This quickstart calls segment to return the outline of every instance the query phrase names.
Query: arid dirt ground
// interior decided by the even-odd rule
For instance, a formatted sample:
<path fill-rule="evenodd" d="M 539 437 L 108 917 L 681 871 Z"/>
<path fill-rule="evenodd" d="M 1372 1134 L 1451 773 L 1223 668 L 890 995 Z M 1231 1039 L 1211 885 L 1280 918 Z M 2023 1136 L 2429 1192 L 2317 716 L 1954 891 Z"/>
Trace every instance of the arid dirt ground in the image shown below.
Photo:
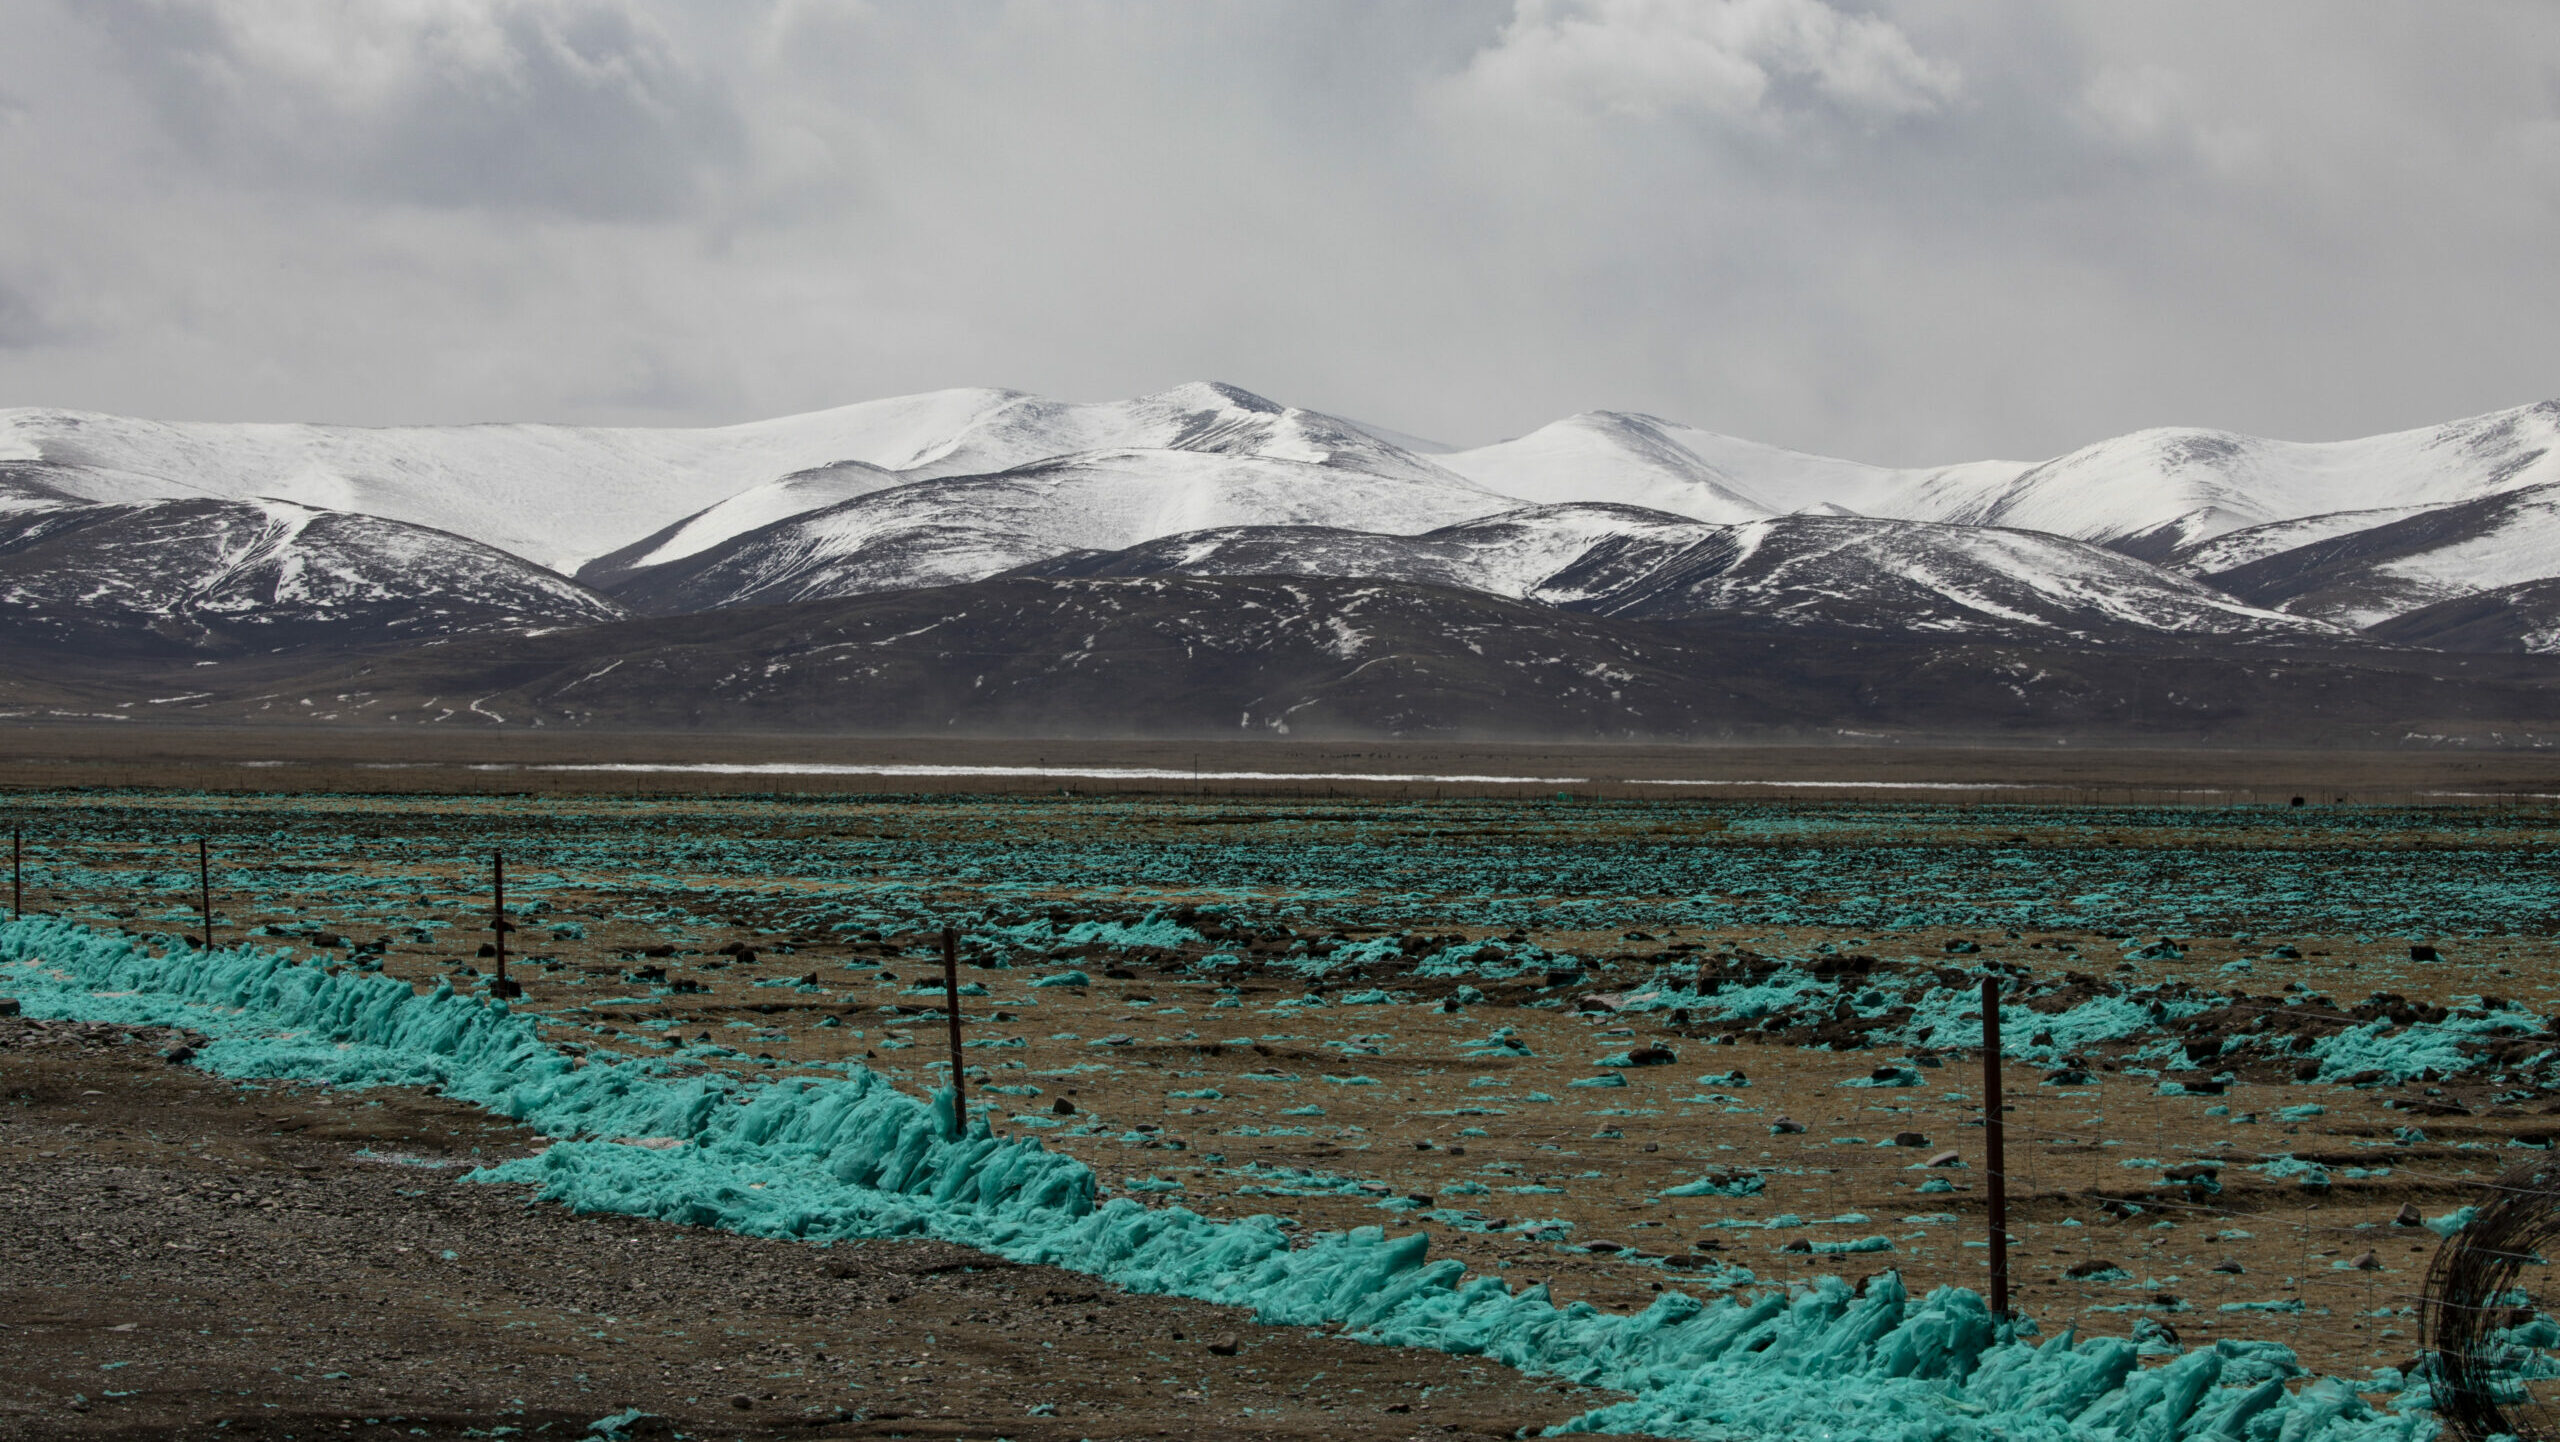
<path fill-rule="evenodd" d="M 773 1073 L 853 1059 L 919 1092 L 946 1074 L 936 918 L 1121 925 L 1189 906 L 1228 918 L 1187 950 L 1056 940 L 1004 958 L 963 954 L 973 1101 L 1093 1165 L 1109 1189 L 1222 1217 L 1276 1211 L 1307 1226 L 1428 1230 L 1435 1255 L 1608 1308 L 1894 1267 L 1912 1289 L 1985 1283 L 1980 1059 L 1584 1004 L 1705 968 L 1857 957 L 1905 977 L 1951 963 L 2253 996 L 2234 1028 L 2281 1031 L 2381 992 L 2422 1008 L 2489 994 L 2557 1013 L 2548 873 L 2555 826 L 2540 758 L 2343 758 L 2293 758 L 2192 760 L 2188 782 L 2232 789 L 2186 808 L 2104 805 L 1667 799 L 1173 794 L 914 796 L 657 794 L 528 792 L 521 752 L 445 761 L 415 787 L 358 793 L 214 786 L 240 758 L 158 758 L 206 790 L 67 789 L 106 756 L 19 758 L 10 810 L 29 838 L 29 908 L 143 933 L 194 930 L 193 837 L 212 837 L 218 932 L 424 982 L 483 983 L 488 851 L 508 851 L 520 974 L 555 1043 Z M 18 1368 L 0 1384 L 0 1436 L 487 1435 L 500 1425 L 561 1436 L 634 1405 L 699 1436 L 1509 1435 L 1605 1401 L 1458 1359 L 1372 1348 L 929 1244 L 817 1249 L 523 1204 L 519 1190 L 456 1181 L 465 1166 L 541 1145 L 462 1106 L 408 1092 L 243 1086 L 159 1059 L 170 1038 L 0 1021 L 0 1167 L 7 1170 L 0 1320 Z M 2272 1338 L 2338 1376 L 2409 1362 L 2432 1233 L 2399 1218 L 2450 1212 L 2524 1147 L 2550 1144 L 2559 1094 L 2487 1073 L 2349 1086 L 2246 1065 L 2214 1094 L 2172 1094 L 2123 1047 L 2091 1049 L 2080 1081 L 2015 1061 L 2006 1068 L 2014 1283 L 2043 1330 Z M 1503 979 L 1421 975 L 1411 958 L 1456 941 L 1550 960 Z M 2172 792 L 2174 756 L 2049 777 L 2108 797 Z M 1404 937 L 1427 944 L 1310 979 L 1308 951 Z M 1412 757 L 1308 753 L 1257 766 L 1425 768 Z M 2461 792 L 2422 809 L 2338 805 L 2352 775 L 2375 797 Z M 2219 1157 L 2218 1191 L 2165 1185 L 2166 1164 Z M 1841 774 L 1839 756 L 1761 756 L 1744 769 Z M 1698 1178 L 1750 1174 L 1762 1189 L 1739 1196 L 1669 1194 Z M 2034 920 L 2005 926 L 1987 897 L 2034 894 Z M 2336 1174 L 2316 1191 L 2268 1159 L 2289 1157 Z M 1881 925 L 1871 900 L 1940 908 Z M 1859 1087 L 1882 1064 L 1917 1084 Z M 1481 751 L 1428 762 L 1492 769 Z M 1890 1250 L 1818 1252 L 1874 1236 Z"/>
<path fill-rule="evenodd" d="M 1497 1366 L 1254 1324 L 1232 1309 L 1124 1293 L 1071 1272 L 1019 1267 L 934 1241 L 814 1248 L 524 1203 L 522 1188 L 458 1184 L 460 1169 L 533 1148 L 533 1137 L 464 1106 L 399 1090 L 333 1097 L 315 1089 L 246 1087 L 162 1060 L 171 1033 L 0 1019 L 0 1336 L 0 1436 L 20 1439 L 585 1436 L 592 1421 L 636 1407 L 661 1420 L 633 1434 L 731 1438 L 866 1437 L 1138 1438 L 1185 1435 L 1357 1438 L 1501 1436 L 1558 1422 L 1604 1394 L 1547 1387 Z"/>

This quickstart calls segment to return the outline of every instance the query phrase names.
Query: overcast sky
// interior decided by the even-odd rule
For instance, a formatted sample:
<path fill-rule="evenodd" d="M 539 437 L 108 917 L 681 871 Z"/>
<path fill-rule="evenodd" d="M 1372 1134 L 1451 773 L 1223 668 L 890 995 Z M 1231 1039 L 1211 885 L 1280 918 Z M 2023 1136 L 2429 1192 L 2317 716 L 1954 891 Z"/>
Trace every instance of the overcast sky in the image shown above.
<path fill-rule="evenodd" d="M 2560 4 L 1931 0 L 1413 0 L 1386 4 L 727 0 L 12 0 L 0 5 L 0 401 L 188 418 L 712 424 L 950 385 L 999 385 L 1096 400 L 1203 377 L 1456 443 L 1485 442 L 1583 408 L 1629 409 L 1808 449 L 1896 463 L 2041 456 L 2145 424 L 2203 424 L 2305 439 L 2372 433 L 2560 396 Z"/>

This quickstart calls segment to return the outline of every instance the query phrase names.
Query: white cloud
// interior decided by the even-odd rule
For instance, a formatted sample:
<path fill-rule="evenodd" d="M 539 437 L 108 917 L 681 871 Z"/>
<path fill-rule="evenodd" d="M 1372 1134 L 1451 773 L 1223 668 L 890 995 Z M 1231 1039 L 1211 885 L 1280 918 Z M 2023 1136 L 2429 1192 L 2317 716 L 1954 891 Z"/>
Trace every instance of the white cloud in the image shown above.
<path fill-rule="evenodd" d="M 1475 57 L 1463 82 L 1489 97 L 1639 117 L 1698 115 L 1735 119 L 1762 116 L 1806 91 L 1842 111 L 1876 120 L 1930 113 L 1951 103 L 1960 91 L 1960 77 L 1954 65 L 1922 55 L 1899 27 L 1877 16 L 1844 12 L 1821 0 L 1519 0 L 1513 16 L 1494 43 Z"/>

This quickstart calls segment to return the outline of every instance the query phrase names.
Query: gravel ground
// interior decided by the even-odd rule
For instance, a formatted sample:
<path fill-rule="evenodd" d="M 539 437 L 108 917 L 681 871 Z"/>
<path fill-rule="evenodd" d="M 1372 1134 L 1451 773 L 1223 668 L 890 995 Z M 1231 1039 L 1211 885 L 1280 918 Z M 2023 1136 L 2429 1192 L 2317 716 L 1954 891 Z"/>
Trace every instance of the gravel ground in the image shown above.
<path fill-rule="evenodd" d="M 168 1031 L 0 1018 L 0 1318 L 0 1438 L 585 1437 L 595 1419 L 639 1408 L 631 1435 L 725 1438 L 894 1436 L 1041 1439 L 1191 1435 L 1352 1438 L 1504 1436 L 1553 1424 L 1611 1395 L 1546 1385 L 1467 1358 L 1360 1345 L 1310 1330 L 1257 1327 L 1235 1309 L 1119 1293 L 1079 1274 L 1011 1264 L 943 1243 L 876 1243 L 825 1249 L 528 1204 L 525 1189 L 460 1183 L 467 1167 L 532 1150 L 540 1139 L 460 1104 L 411 1092 L 244 1086 L 167 1059 L 189 1039 Z"/>

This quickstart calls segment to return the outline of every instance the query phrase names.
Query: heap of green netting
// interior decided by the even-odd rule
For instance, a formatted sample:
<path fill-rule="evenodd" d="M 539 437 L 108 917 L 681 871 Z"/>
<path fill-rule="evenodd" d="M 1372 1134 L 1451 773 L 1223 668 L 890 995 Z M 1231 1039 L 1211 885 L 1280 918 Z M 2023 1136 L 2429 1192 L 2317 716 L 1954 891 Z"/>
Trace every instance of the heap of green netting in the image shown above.
<path fill-rule="evenodd" d="M 1520 1369 L 1634 1394 L 1558 1429 L 1702 1437 L 1835 1435 L 1913 1442 L 2231 1438 L 2236 1442 L 2422 1442 L 2438 1425 L 2423 1412 L 2379 1412 L 2334 1378 L 2302 1383 L 2293 1354 L 2275 1343 L 2219 1342 L 2152 1368 L 2121 1338 L 2020 1340 L 1995 1322 L 1979 1295 L 1951 1286 L 1914 1300 L 1889 1273 L 1857 1293 L 1835 1279 L 1751 1298 L 1702 1301 L 1672 1292 L 1632 1316 L 1552 1303 L 1543 1285 L 1515 1291 L 1452 1260 L 1426 1261 L 1426 1236 L 1388 1237 L 1377 1227 L 1299 1236 L 1268 1215 L 1228 1223 L 1119 1198 L 1097 1205 L 1094 1174 L 1080 1161 L 957 1120 L 949 1091 L 924 1102 L 855 1067 L 840 1078 L 669 1077 L 658 1060 L 569 1056 L 545 1044 L 532 1021 L 485 1000 L 255 950 L 164 950 L 67 923 L 36 920 L 0 925 L 0 987 L 34 1015 L 185 1025 L 214 1037 L 197 1062 L 226 1075 L 311 1079 L 342 1085 L 431 1084 L 569 1140 L 473 1175 L 478 1180 L 529 1183 L 568 1206 L 813 1241 L 929 1234 L 1014 1260 L 1075 1268 L 1130 1289 L 1249 1307 L 1266 1323 L 1342 1322 L 1363 1339 L 1487 1357 Z"/>

